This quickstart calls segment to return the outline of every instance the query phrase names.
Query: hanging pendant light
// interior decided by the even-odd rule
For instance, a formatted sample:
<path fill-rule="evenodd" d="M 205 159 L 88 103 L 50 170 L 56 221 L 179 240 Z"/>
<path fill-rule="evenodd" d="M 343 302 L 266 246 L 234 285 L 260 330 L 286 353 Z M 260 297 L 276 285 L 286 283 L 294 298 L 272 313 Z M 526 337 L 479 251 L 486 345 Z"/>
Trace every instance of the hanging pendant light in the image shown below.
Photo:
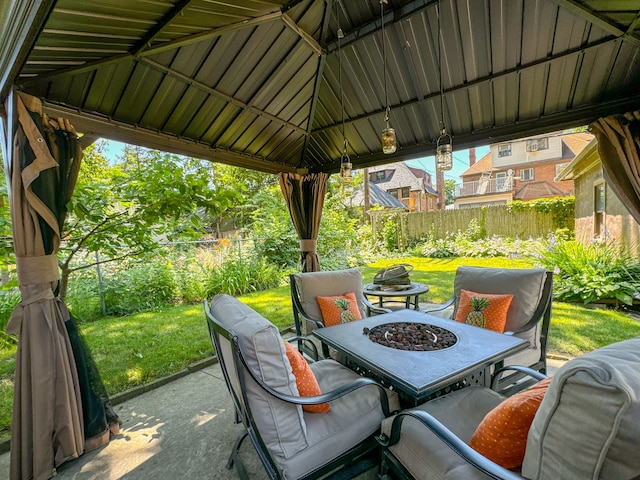
<path fill-rule="evenodd" d="M 338 43 L 339 71 L 339 86 L 341 98 L 341 112 L 342 126 L 343 148 L 340 163 L 340 180 L 343 186 L 343 190 L 350 190 L 347 188 L 352 180 L 352 164 L 347 152 L 348 146 L 348 142 L 345 133 L 344 92 L 343 94 L 342 77 L 342 65 L 341 40 L 345 35 L 340 27 L 339 14 L 339 6 L 337 6 L 337 13 L 338 29 L 337 33 Z"/>
<path fill-rule="evenodd" d="M 453 165 L 452 144 L 452 139 L 451 135 L 447 133 L 444 118 L 444 98 L 442 78 L 441 39 L 440 0 L 438 0 L 437 7 L 438 37 L 438 61 L 441 117 L 440 122 L 440 135 L 437 140 L 436 145 L 436 168 L 441 171 L 451 170 Z"/>
<path fill-rule="evenodd" d="M 383 78 L 386 108 L 384 117 L 385 123 L 385 127 L 382 131 L 381 139 L 382 143 L 382 149 L 384 154 L 391 154 L 395 152 L 397 148 L 397 140 L 395 130 L 390 124 L 390 108 L 388 96 L 387 81 L 386 54 L 384 20 L 384 5 L 388 3 L 388 0 L 380 0 L 381 10 L 381 23 L 382 43 L 383 65 Z"/>

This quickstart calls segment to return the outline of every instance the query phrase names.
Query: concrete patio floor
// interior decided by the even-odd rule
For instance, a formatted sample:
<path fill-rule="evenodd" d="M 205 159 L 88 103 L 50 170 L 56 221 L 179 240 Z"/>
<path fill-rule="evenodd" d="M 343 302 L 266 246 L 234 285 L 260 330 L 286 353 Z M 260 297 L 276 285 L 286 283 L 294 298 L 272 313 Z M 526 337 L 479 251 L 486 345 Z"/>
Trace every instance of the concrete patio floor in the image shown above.
<path fill-rule="evenodd" d="M 233 410 L 220 368 L 216 363 L 122 402 L 114 407 L 122 421 L 121 432 L 106 446 L 60 466 L 56 480 L 114 480 L 118 479 L 137 480 L 189 479 L 193 480 L 238 478 L 236 471 L 225 468 L 229 453 L 242 427 L 233 423 Z M 250 442 L 246 441 L 241 448 L 241 454 L 250 477 L 257 480 L 268 478 Z M 0 478 L 9 478 L 9 453 L 0 455 Z M 551 375 L 564 361 L 550 359 L 549 364 Z M 375 471 L 370 471 L 360 476 L 359 480 L 375 479 Z"/>

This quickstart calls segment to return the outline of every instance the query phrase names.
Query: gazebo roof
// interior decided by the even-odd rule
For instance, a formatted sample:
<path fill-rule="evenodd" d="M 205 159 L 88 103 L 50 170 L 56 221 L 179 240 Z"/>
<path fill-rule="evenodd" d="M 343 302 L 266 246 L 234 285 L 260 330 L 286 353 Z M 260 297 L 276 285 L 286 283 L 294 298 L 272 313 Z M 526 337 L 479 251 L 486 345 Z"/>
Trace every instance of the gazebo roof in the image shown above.
<path fill-rule="evenodd" d="M 438 0 L 389 0 L 384 14 L 391 121 L 397 132 L 399 148 L 394 155 L 384 155 L 379 144 L 385 106 L 379 1 L 245 0 L 218 3 L 207 0 L 35 0 L 31 2 L 3 2 L 0 6 L 0 101 L 4 101 L 11 85 L 43 99 L 47 113 L 69 118 L 79 132 L 268 172 L 303 170 L 337 172 L 343 147 L 340 75 L 344 94 L 344 128 L 354 169 L 433 154 L 440 129 L 440 90 L 438 60 Z M 640 11 L 635 2 L 595 2 L 587 0 L 440 0 L 441 42 L 445 123 L 457 150 L 586 124 L 599 117 L 640 107 L 640 33 L 636 28 Z M 337 32 L 340 25 L 345 37 L 338 43 Z"/>

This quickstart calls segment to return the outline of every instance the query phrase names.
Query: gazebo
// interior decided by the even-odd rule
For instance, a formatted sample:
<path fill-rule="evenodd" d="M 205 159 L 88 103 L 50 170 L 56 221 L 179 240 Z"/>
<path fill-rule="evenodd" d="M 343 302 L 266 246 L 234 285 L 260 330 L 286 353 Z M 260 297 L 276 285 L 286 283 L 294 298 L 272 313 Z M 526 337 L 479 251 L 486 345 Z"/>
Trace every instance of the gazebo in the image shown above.
<path fill-rule="evenodd" d="M 49 478 L 56 466 L 86 450 L 86 389 L 78 395 L 78 349 L 69 342 L 68 312 L 56 297 L 57 269 L 56 256 L 67 198 L 72 194 L 83 147 L 100 137 L 280 175 L 281 186 L 300 237 L 303 269 L 319 269 L 315 245 L 327 177 L 350 163 L 354 169 L 432 155 L 444 136 L 456 150 L 591 124 L 611 162 L 603 167 L 640 214 L 640 183 L 633 139 L 640 102 L 640 8 L 627 2 L 595 2 L 584 0 L 399 0 L 323 1 L 303 0 L 212 2 L 205 0 L 113 0 L 109 1 L 35 0 L 0 4 L 0 141 L 11 188 L 16 251 L 23 300 L 11 326 L 20 337 L 17 389 L 29 395 L 14 415 L 14 433 L 20 422 L 26 431 L 14 434 L 12 478 Z M 29 415 L 51 405 L 64 407 L 37 420 L 46 424 L 42 442 L 31 437 Z M 42 397 L 28 385 L 45 376 L 58 394 Z M 396 147 L 383 153 L 381 131 L 395 129 Z M 96 438 L 99 443 L 114 420 L 107 414 Z M 27 353 L 30 348 L 41 349 L 40 363 L 30 364 Z M 30 335 L 37 335 L 42 343 L 28 341 Z"/>

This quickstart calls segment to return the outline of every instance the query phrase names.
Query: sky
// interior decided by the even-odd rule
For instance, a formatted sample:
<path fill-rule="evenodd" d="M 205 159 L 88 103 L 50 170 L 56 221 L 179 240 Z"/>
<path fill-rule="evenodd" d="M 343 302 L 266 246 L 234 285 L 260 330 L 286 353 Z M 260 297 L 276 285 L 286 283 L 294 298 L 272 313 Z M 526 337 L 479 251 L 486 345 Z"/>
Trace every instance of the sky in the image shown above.
<path fill-rule="evenodd" d="M 461 182 L 459 175 L 469 168 L 469 154 L 467 149 L 463 150 L 455 151 L 455 143 L 454 141 L 453 166 L 452 170 L 443 172 L 445 180 L 452 179 L 457 183 Z M 434 156 L 429 156 L 405 162 L 410 166 L 423 169 L 432 175 L 432 180 L 435 184 L 436 173 Z M 489 152 L 490 148 L 489 146 L 483 146 L 481 147 L 476 147 L 476 161 L 479 160 Z"/>
<path fill-rule="evenodd" d="M 469 168 L 469 157 L 468 150 L 453 151 L 453 166 L 452 170 L 444 172 L 445 176 L 445 180 L 449 179 L 453 179 L 456 183 L 460 182 L 460 174 Z M 425 170 L 432 175 L 432 180 L 435 184 L 435 160 L 433 156 L 406 161 L 408 165 Z M 104 153 L 106 158 L 111 161 L 121 157 L 124 151 L 125 143 L 108 140 L 106 144 Z M 489 146 L 484 146 L 480 147 L 476 147 L 476 159 L 479 160 L 489 152 Z"/>

